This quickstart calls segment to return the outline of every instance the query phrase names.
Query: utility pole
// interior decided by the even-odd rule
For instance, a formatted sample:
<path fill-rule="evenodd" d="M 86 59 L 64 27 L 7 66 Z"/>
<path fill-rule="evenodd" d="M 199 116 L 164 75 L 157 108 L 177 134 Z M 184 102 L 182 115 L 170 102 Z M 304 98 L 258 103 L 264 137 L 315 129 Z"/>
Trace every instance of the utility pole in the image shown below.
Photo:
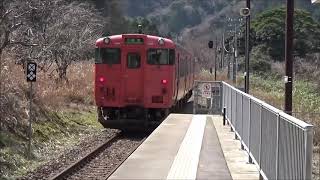
<path fill-rule="evenodd" d="M 293 76 L 293 31 L 294 7 L 294 0 L 287 0 L 287 5 L 286 26 L 286 32 L 285 53 L 285 64 L 286 62 L 285 69 L 286 74 L 285 79 L 285 111 L 286 113 L 291 115 L 292 113 L 292 96 Z"/>
<path fill-rule="evenodd" d="M 232 79 L 231 78 L 231 72 L 230 74 L 231 70 L 231 64 L 230 66 L 231 62 L 231 58 L 229 53 L 227 56 L 227 61 L 228 65 L 227 68 L 228 74 L 227 72 L 228 80 Z"/>
<path fill-rule="evenodd" d="M 221 55 L 220 60 L 220 70 L 222 70 L 223 64 L 223 58 L 224 54 L 223 56 L 224 52 L 223 47 L 223 41 L 222 43 L 223 39 L 223 37 L 221 41 L 221 45 L 220 54 L 221 52 L 220 57 Z"/>
<path fill-rule="evenodd" d="M 225 34 L 223 33 L 222 47 L 222 51 L 223 55 L 222 55 L 224 58 L 224 53 L 228 54 L 227 55 L 227 75 L 228 79 L 232 79 L 231 74 L 231 56 L 233 52 L 233 47 L 231 47 L 231 44 L 229 40 L 228 43 L 228 49 L 226 48 L 225 43 Z M 224 64 L 223 65 L 224 67 Z"/>
<path fill-rule="evenodd" d="M 214 72 L 215 82 L 217 79 L 216 80 L 217 74 L 217 55 L 218 41 L 217 43 L 218 40 L 216 35 L 215 40 L 215 56 L 214 61 L 215 59 L 214 63 L 215 65 L 214 64 L 215 67 Z"/>
<path fill-rule="evenodd" d="M 231 70 L 232 57 L 231 56 L 233 52 L 233 47 L 231 45 L 233 44 L 229 41 L 231 41 L 232 33 L 232 28 L 233 30 L 232 25 L 233 20 L 232 18 L 228 18 L 228 23 L 227 28 L 228 26 L 227 33 L 228 36 L 227 37 L 229 38 L 228 43 L 228 51 L 229 49 L 228 55 L 229 53 L 228 58 L 228 79 L 230 80 L 232 79 Z"/>
<path fill-rule="evenodd" d="M 236 55 L 237 51 L 237 40 L 238 42 L 237 37 L 237 26 L 235 22 L 234 27 L 234 36 L 233 51 L 233 76 L 232 80 L 233 78 L 233 82 L 236 86 L 236 74 L 237 72 L 236 63 L 237 53 Z"/>
<path fill-rule="evenodd" d="M 224 39 L 224 37 L 223 35 L 221 42 L 221 60 L 220 58 L 221 71 L 224 67 L 224 41 L 223 43 Z"/>
<path fill-rule="evenodd" d="M 245 92 L 249 94 L 249 57 L 250 41 L 250 15 L 246 16 L 246 28 L 245 49 L 245 80 Z M 250 11 L 250 0 L 246 0 L 246 6 Z"/>
<path fill-rule="evenodd" d="M 213 47 L 213 42 L 211 39 L 208 43 L 209 50 L 210 49 L 214 48 Z M 211 75 L 212 73 L 212 65 L 213 67 L 212 63 L 213 64 L 210 60 L 209 62 L 210 68 L 209 67 L 210 73 Z M 216 81 L 216 76 L 215 79 Z"/>
<path fill-rule="evenodd" d="M 227 54 L 226 59 L 227 57 L 227 63 L 226 61 L 227 65 L 227 76 L 228 80 L 232 79 L 230 77 L 230 54 L 229 56 L 230 52 L 230 43 L 228 40 L 228 46 L 229 50 L 227 50 L 227 49 L 224 43 L 225 43 L 225 36 L 223 33 L 223 48 L 224 52 L 228 53 Z"/>

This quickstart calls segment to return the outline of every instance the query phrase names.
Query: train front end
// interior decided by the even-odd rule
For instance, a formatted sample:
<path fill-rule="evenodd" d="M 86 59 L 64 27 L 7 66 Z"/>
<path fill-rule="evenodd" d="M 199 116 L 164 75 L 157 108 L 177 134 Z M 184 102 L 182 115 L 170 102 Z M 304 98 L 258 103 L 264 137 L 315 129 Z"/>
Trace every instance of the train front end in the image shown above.
<path fill-rule="evenodd" d="M 163 118 L 167 115 L 174 101 L 175 69 L 174 65 L 175 55 L 175 47 L 171 40 L 154 36 L 150 36 L 141 34 L 126 34 L 100 38 L 96 43 L 95 78 L 95 99 L 97 107 L 98 117 L 99 122 L 105 127 L 126 130 L 144 129 L 148 127 L 153 127 L 159 124 Z"/>

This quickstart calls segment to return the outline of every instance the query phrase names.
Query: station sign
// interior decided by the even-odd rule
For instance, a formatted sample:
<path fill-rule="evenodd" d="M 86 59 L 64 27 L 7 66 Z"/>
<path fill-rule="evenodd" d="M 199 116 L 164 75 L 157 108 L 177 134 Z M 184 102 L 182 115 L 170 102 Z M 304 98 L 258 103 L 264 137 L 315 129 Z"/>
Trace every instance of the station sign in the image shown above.
<path fill-rule="evenodd" d="M 201 89 L 201 91 L 202 97 L 211 98 L 212 94 L 211 89 L 211 84 L 209 83 L 203 83 Z"/>

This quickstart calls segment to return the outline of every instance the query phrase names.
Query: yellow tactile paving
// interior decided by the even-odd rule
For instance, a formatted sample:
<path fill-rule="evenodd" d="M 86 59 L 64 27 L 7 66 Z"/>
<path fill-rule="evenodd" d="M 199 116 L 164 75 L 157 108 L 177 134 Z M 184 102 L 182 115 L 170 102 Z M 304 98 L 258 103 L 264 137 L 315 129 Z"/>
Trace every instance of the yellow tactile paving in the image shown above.
<path fill-rule="evenodd" d="M 191 123 L 186 134 L 177 154 L 174 161 L 168 174 L 167 179 L 186 179 L 191 180 L 196 179 L 200 152 L 201 148 L 204 131 L 204 130 L 206 123 L 206 116 L 204 115 L 194 115 Z"/>

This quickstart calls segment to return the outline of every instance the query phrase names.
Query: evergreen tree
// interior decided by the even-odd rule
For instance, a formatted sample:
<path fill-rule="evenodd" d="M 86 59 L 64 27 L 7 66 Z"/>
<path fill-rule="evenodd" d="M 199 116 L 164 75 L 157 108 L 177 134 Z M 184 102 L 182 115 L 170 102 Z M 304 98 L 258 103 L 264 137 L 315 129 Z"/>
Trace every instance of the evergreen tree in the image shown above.
<path fill-rule="evenodd" d="M 263 45 L 265 52 L 272 57 L 272 59 L 279 61 L 284 61 L 285 45 L 285 27 L 286 11 L 283 7 L 269 10 L 257 15 L 257 16 L 252 22 L 251 46 Z M 300 57 L 304 57 L 308 53 L 320 52 L 320 24 L 315 21 L 312 17 L 310 13 L 304 10 L 296 9 L 294 16 L 294 55 Z M 244 37 L 241 38 L 243 41 Z M 245 43 L 241 43 L 242 45 Z M 241 48 L 243 49 L 243 45 Z"/>

